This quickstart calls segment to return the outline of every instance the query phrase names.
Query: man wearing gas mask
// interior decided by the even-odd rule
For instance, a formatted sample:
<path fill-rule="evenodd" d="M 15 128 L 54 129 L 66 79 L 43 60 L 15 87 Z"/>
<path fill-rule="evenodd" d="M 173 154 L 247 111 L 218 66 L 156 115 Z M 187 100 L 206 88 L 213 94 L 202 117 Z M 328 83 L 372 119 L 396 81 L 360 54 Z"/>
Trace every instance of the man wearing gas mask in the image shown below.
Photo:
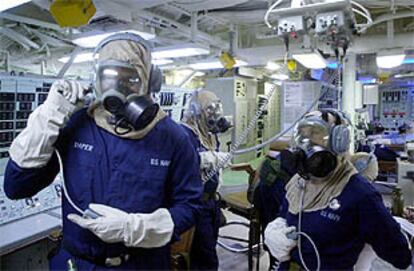
<path fill-rule="evenodd" d="M 11 198 L 16 199 L 32 196 L 51 183 L 59 171 L 59 161 L 63 170 L 67 192 L 62 201 L 63 239 L 61 248 L 50 264 L 51 270 L 67 270 L 68 266 L 80 270 L 131 269 L 170 269 L 170 254 L 169 243 L 194 224 L 202 192 L 202 188 L 196 153 L 189 143 L 189 139 L 181 127 L 172 121 L 150 98 L 150 92 L 153 87 L 160 87 L 154 81 L 159 75 L 151 64 L 151 53 L 149 45 L 139 36 L 128 33 L 112 35 L 100 43 L 95 53 L 100 55 L 95 66 L 96 101 L 87 109 L 82 107 L 85 90 L 78 82 L 58 80 L 53 84 L 46 101 L 30 115 L 27 128 L 15 139 L 10 150 L 11 159 L 8 164 L 5 176 L 5 192 Z M 60 155 L 55 154 L 56 149 Z"/>
<path fill-rule="evenodd" d="M 200 215 L 197 219 L 196 227 L 190 256 L 191 270 L 218 270 L 218 260 L 216 250 L 221 213 L 218 201 L 216 197 L 217 188 L 218 190 L 221 169 L 218 170 L 219 163 L 226 158 L 229 153 L 219 152 L 219 144 L 217 134 L 226 132 L 230 126 L 229 122 L 224 118 L 222 104 L 217 96 L 212 92 L 204 90 L 194 92 L 190 101 L 189 106 L 182 124 L 190 138 L 194 149 L 198 152 L 200 159 L 200 169 L 203 179 L 204 191 Z M 219 171 L 209 179 L 206 178 L 216 170 Z"/>
<path fill-rule="evenodd" d="M 290 263 L 297 264 L 308 270 L 352 270 L 365 243 L 371 244 L 378 256 L 398 268 L 407 268 L 411 262 L 411 254 L 408 243 L 401 232 L 398 224 L 392 217 L 383 204 L 381 196 L 362 175 L 358 174 L 356 169 L 345 157 L 350 145 L 350 134 L 347 120 L 340 111 L 327 110 L 310 113 L 301 120 L 295 128 L 292 143 L 292 148 L 282 153 L 282 159 L 286 159 L 297 168 L 298 172 L 289 182 L 286 186 L 286 197 L 282 206 L 281 217 L 270 223 L 265 230 L 265 242 L 273 256 L 280 262 L 279 269 L 287 269 Z"/>

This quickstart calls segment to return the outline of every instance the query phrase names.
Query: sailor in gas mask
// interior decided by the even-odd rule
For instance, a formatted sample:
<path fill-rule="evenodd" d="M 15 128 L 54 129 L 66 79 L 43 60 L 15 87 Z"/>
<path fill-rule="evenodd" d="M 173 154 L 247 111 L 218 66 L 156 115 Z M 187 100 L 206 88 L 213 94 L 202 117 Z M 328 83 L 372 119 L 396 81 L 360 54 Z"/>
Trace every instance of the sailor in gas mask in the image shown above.
<path fill-rule="evenodd" d="M 192 249 L 190 256 L 191 269 L 198 270 L 218 270 L 218 260 L 216 251 L 216 247 L 221 214 L 219 204 L 216 195 L 220 180 L 220 174 L 221 170 L 209 179 L 205 179 L 211 172 L 217 169 L 221 160 L 225 159 L 228 153 L 223 152 L 219 152 L 219 144 L 217 134 L 226 132 L 230 128 L 230 124 L 223 115 L 222 103 L 214 93 L 206 90 L 203 90 L 194 92 L 189 104 L 189 108 L 187 111 L 183 120 L 183 126 L 187 132 L 192 142 L 194 149 L 199 153 L 200 161 L 200 169 L 201 173 L 204 178 L 204 192 L 201 213 L 197 220 Z"/>
<path fill-rule="evenodd" d="M 11 159 L 8 164 L 5 176 L 5 192 L 11 198 L 16 199 L 32 196 L 51 183 L 59 171 L 59 163 L 54 151 L 58 150 L 61 157 L 67 192 L 73 202 L 65 196 L 62 203 L 63 233 L 62 248 L 51 261 L 51 270 L 66 270 L 68 261 L 79 270 L 122 269 L 170 269 L 170 254 L 169 243 L 194 224 L 202 188 L 196 153 L 190 144 L 187 136 L 180 126 L 165 115 L 158 105 L 154 104 L 149 96 L 151 89 L 160 87 L 153 81 L 160 76 L 152 65 L 150 48 L 143 39 L 136 35 L 125 33 L 111 36 L 101 42 L 97 50 L 99 54 L 96 67 L 96 99 L 88 111 L 83 106 L 85 88 L 78 82 L 61 80 L 54 82 L 46 101 L 31 114 L 27 127 L 14 141 L 10 150 Z M 86 209 L 95 216 L 81 216 L 80 212 Z"/>
<path fill-rule="evenodd" d="M 282 206 L 281 217 L 276 219 L 268 225 L 265 231 L 265 242 L 273 256 L 281 262 L 285 262 L 279 267 L 283 269 L 288 268 L 289 263 L 297 264 L 308 270 L 348 270 L 352 270 L 365 243 L 369 243 L 380 257 L 398 268 L 407 268 L 411 262 L 411 254 L 407 241 L 400 231 L 399 225 L 392 217 L 385 207 L 379 194 L 363 176 L 359 174 L 346 157 L 350 144 L 350 137 L 348 121 L 340 111 L 327 110 L 309 113 L 296 125 L 293 136 L 292 149 L 283 153 L 283 159 L 298 169 L 298 173 L 289 182 L 286 186 L 286 197 Z"/>

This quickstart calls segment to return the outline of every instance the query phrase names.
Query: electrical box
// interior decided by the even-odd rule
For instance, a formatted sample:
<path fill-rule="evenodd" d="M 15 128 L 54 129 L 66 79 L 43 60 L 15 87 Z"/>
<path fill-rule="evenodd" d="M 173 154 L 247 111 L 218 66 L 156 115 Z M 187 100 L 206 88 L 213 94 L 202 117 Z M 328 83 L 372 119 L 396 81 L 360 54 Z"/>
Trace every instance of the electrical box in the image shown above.
<path fill-rule="evenodd" d="M 331 28 L 336 28 L 343 27 L 345 24 L 344 12 L 340 11 L 334 11 L 336 12 L 331 12 L 321 13 L 316 16 L 316 27 L 315 29 L 316 33 L 322 33 L 327 31 Z"/>
<path fill-rule="evenodd" d="M 165 111 L 167 115 L 177 122 L 181 121 L 188 106 L 193 90 L 185 89 L 172 86 L 167 86 L 163 85 L 159 93 L 155 94 L 154 97 L 155 101 L 160 104 L 161 108 Z"/>
<path fill-rule="evenodd" d="M 230 145 L 238 140 L 245 131 L 250 121 L 256 113 L 257 107 L 257 93 L 258 85 L 257 80 L 238 77 L 230 77 L 226 78 L 215 78 L 207 79 L 205 88 L 215 93 L 221 100 L 223 104 L 224 116 L 230 116 L 233 118 L 234 128 L 227 132 L 218 136 L 221 143 L 220 147 L 221 151 L 229 151 Z M 257 132 L 255 127 L 249 134 L 245 141 L 240 146 L 240 148 L 246 148 L 256 145 Z M 234 156 L 233 163 L 240 163 L 247 162 L 256 158 L 256 152 L 250 152 L 245 154 Z"/>
<path fill-rule="evenodd" d="M 277 31 L 278 29 L 278 35 L 281 36 L 292 33 L 296 33 L 298 34 L 306 32 L 304 17 L 302 16 L 291 16 L 293 17 L 289 17 L 281 18 L 278 22 L 278 26 Z"/>
<path fill-rule="evenodd" d="M 405 123 L 411 123 L 414 119 L 414 87 L 405 87 L 394 85 L 384 85 L 380 87 L 380 121 L 383 127 L 389 132 L 398 131 L 398 127 L 402 126 Z"/>

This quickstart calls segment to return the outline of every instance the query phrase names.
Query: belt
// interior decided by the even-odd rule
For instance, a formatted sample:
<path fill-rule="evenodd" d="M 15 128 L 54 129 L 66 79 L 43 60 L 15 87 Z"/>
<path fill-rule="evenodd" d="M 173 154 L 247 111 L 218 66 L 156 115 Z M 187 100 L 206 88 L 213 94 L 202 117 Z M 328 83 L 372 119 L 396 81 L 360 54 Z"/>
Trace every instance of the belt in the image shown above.
<path fill-rule="evenodd" d="M 110 267 L 114 267 L 119 266 L 128 261 L 130 257 L 129 253 L 124 255 L 121 255 L 117 257 L 111 257 L 105 258 L 104 262 L 105 266 Z"/>
<path fill-rule="evenodd" d="M 104 258 L 98 257 L 94 257 L 82 254 L 82 255 L 73 251 L 73 250 L 65 246 L 65 250 L 74 256 L 92 263 L 98 265 L 109 267 L 116 267 L 121 265 L 125 263 L 130 259 L 130 255 L 128 254 L 120 254 L 119 256 L 113 257 L 108 257 Z"/>

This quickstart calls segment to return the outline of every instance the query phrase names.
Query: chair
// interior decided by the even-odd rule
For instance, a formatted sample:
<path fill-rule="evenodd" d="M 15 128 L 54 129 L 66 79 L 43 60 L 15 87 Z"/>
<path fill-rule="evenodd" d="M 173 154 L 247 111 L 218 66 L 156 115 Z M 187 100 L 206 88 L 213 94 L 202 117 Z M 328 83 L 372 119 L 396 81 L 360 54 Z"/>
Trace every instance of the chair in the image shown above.
<path fill-rule="evenodd" d="M 222 205 L 231 212 L 248 219 L 250 223 L 246 223 L 235 221 L 227 223 L 225 226 L 234 225 L 243 225 L 249 228 L 249 239 L 246 240 L 229 236 L 219 236 L 220 238 L 232 240 L 240 242 L 244 242 L 248 244 L 247 249 L 235 249 L 227 246 L 219 240 L 219 245 L 228 250 L 235 252 L 243 252 L 247 250 L 248 254 L 248 269 L 253 270 L 253 256 L 255 253 L 257 258 L 256 265 L 256 270 L 259 270 L 260 260 L 260 254 L 261 246 L 260 248 L 261 228 L 260 213 L 254 204 L 256 195 L 255 194 L 255 188 L 259 180 L 259 172 L 261 165 L 261 163 L 256 170 L 248 163 L 242 163 L 240 164 L 233 165 L 229 168 L 233 171 L 245 171 L 248 175 L 248 182 L 247 186 L 242 187 L 235 191 L 231 191 L 227 193 L 221 193 L 220 196 Z M 280 152 L 288 147 L 290 138 L 284 138 L 274 142 L 270 146 L 270 150 Z M 257 246 L 257 252 L 253 251 Z"/>
<path fill-rule="evenodd" d="M 220 193 L 220 200 L 223 207 L 228 209 L 231 212 L 246 218 L 251 222 L 247 223 L 236 221 L 232 221 L 223 226 L 236 225 L 240 225 L 248 227 L 249 231 L 249 236 L 248 240 L 243 239 L 230 236 L 224 236 L 220 235 L 219 237 L 223 239 L 227 239 L 245 243 L 248 243 L 247 249 L 236 249 L 228 246 L 219 240 L 219 244 L 224 248 L 233 252 L 248 252 L 248 266 L 249 270 L 253 270 L 253 255 L 256 254 L 257 258 L 256 265 L 256 270 L 259 270 L 260 248 L 260 220 L 258 212 L 256 211 L 252 202 L 252 193 L 255 182 L 257 179 L 256 172 L 250 164 L 244 163 L 240 164 L 230 166 L 232 171 L 244 171 L 248 173 L 249 178 L 247 187 L 243 186 L 241 190 L 224 193 Z M 257 247 L 256 253 L 253 249 Z"/>

